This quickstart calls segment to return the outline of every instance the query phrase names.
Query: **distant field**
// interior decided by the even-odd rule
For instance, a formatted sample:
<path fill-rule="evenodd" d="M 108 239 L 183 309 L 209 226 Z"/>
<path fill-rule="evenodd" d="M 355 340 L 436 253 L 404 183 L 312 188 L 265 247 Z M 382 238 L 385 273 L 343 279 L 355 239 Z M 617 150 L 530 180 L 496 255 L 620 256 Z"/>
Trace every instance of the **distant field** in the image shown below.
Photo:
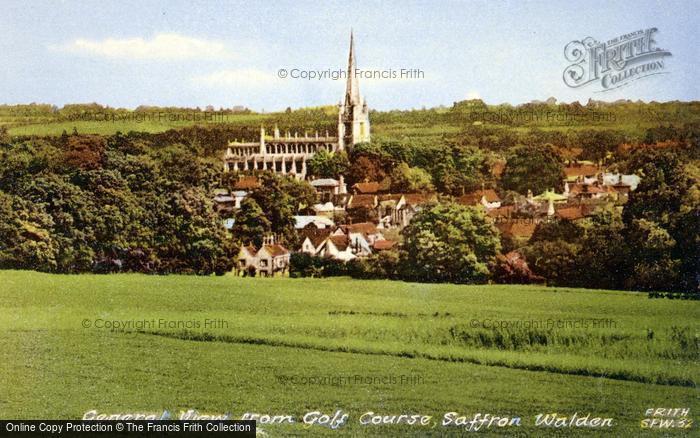
<path fill-rule="evenodd" d="M 388 434 L 428 431 L 415 426 L 359 426 L 357 417 L 368 410 L 383 414 L 422 413 L 440 421 L 444 413 L 454 411 L 470 416 L 478 412 L 522 417 L 524 426 L 517 430 L 542 435 L 543 429 L 531 429 L 536 413 L 588 413 L 615 418 L 615 436 L 639 435 L 639 421 L 648 407 L 688 407 L 697 416 L 698 344 L 700 302 L 651 299 L 638 293 L 517 286 L 462 286 L 342 279 L 246 279 L 231 277 L 53 275 L 0 270 L 0 418 L 75 418 L 94 408 L 102 412 L 197 409 L 202 412 L 290 414 L 298 417 L 312 409 L 331 413 L 340 408 L 351 415 L 344 432 Z M 415 376 L 414 383 L 307 383 L 307 378 L 354 376 Z M 156 321 L 117 331 L 94 327 L 108 321 L 137 321 Z M 303 426 L 262 426 L 271 435 L 300 431 Z M 162 327 L 160 321 L 184 321 L 180 327 Z M 431 432 L 462 431 L 436 426 Z M 227 322 L 204 328 L 205 320 Z M 328 430 L 316 426 L 311 430 L 321 434 Z"/>
<path fill-rule="evenodd" d="M 145 119 L 141 121 L 133 120 L 93 121 L 78 120 L 72 121 L 42 120 L 25 120 L 18 123 L 11 123 L 0 118 L 0 124 L 8 127 L 9 134 L 15 136 L 56 136 L 61 135 L 64 131 L 70 134 L 75 129 L 82 134 L 89 134 L 112 135 L 118 132 L 127 133 L 131 131 L 154 133 L 162 132 L 172 129 L 179 129 L 198 124 L 203 125 L 223 124 L 256 126 L 266 119 L 266 115 L 255 114 L 229 115 L 224 119 L 217 121 L 201 121 L 195 122 L 183 120 L 179 121 L 169 121 L 166 114 L 162 120 L 154 119 Z"/>

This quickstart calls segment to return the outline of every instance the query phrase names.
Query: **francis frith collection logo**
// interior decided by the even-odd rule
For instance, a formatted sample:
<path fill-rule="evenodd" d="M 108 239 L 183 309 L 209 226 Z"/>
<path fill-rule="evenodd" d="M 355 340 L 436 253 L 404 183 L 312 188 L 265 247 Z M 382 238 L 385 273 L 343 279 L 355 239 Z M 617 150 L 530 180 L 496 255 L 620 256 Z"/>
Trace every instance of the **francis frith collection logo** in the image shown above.
<path fill-rule="evenodd" d="M 650 28 L 622 35 L 604 42 L 600 42 L 591 37 L 572 41 L 565 46 L 564 53 L 567 61 L 572 63 L 563 71 L 563 79 L 566 85 L 572 88 L 578 88 L 594 83 L 599 84 L 601 91 L 608 91 L 628 85 L 636 80 L 659 74 L 667 74 L 665 60 L 666 56 L 671 56 L 671 52 L 658 47 L 655 37 L 658 28 Z"/>

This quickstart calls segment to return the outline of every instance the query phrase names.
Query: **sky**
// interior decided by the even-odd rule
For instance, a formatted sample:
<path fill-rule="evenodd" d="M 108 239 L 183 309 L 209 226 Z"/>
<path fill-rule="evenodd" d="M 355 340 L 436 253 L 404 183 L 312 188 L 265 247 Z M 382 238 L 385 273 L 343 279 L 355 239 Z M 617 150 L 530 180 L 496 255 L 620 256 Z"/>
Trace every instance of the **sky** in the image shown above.
<path fill-rule="evenodd" d="M 27 1 L 3 0 L 0 21 L 0 104 L 40 102 L 58 105 L 95 102 L 114 107 L 134 108 L 140 105 L 192 107 L 230 107 L 241 105 L 260 112 L 339 103 L 344 90 L 344 80 L 302 78 L 307 72 L 335 72 L 346 69 L 350 31 L 354 32 L 357 67 L 372 74 L 396 72 L 397 78 L 359 77 L 360 90 L 372 110 L 408 109 L 446 105 L 469 98 L 480 98 L 489 104 L 507 103 L 516 104 L 553 97 L 561 101 L 640 99 L 645 101 L 700 100 L 699 50 L 700 1 L 449 1 L 268 1 L 264 2 L 234 1 Z M 664 58 L 664 74 L 643 78 L 618 89 L 604 92 L 595 84 L 570 89 L 561 78 L 568 63 L 563 50 L 569 42 L 591 36 L 600 42 L 646 28 L 657 28 L 655 44 L 673 54 Z M 400 77 L 402 71 L 418 70 L 413 77 Z M 287 78 L 279 77 L 281 68 L 287 72 Z"/>

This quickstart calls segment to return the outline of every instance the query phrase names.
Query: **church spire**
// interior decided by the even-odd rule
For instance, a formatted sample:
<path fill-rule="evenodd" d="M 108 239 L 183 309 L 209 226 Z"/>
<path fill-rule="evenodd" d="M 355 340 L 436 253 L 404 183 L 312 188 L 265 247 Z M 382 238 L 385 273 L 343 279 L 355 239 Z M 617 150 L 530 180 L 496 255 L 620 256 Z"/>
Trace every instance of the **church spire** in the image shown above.
<path fill-rule="evenodd" d="M 345 106 L 358 105 L 360 102 L 359 85 L 355 74 L 356 72 L 356 64 L 354 50 L 354 37 L 353 32 L 351 29 L 350 42 L 350 46 L 348 62 L 348 71 L 346 88 L 345 101 Z"/>

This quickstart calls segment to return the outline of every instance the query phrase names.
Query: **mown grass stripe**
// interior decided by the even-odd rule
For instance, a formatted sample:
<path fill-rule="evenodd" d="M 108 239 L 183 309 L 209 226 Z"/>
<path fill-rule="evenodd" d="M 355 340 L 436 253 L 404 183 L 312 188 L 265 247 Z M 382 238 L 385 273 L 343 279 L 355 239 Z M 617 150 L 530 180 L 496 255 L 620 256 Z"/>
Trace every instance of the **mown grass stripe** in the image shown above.
<path fill-rule="evenodd" d="M 379 355 L 406 358 L 419 358 L 438 361 L 470 363 L 478 365 L 500 367 L 532 371 L 603 378 L 609 379 L 670 386 L 695 387 L 695 382 L 691 379 L 674 376 L 658 374 L 653 376 L 638 373 L 633 370 L 607 370 L 598 372 L 592 368 L 566 366 L 562 364 L 555 364 L 527 363 L 520 361 L 511 361 L 489 358 L 480 358 L 462 351 L 460 356 L 439 354 L 418 351 L 377 349 L 367 347 L 363 348 L 341 345 L 318 344 L 311 342 L 295 342 L 287 340 L 246 336 L 216 335 L 206 332 L 200 333 L 188 331 L 176 331 L 172 332 L 164 331 L 138 330 L 134 333 L 164 337 L 186 341 L 260 345 L 306 349 L 318 351 L 339 352 L 358 354 Z"/>

